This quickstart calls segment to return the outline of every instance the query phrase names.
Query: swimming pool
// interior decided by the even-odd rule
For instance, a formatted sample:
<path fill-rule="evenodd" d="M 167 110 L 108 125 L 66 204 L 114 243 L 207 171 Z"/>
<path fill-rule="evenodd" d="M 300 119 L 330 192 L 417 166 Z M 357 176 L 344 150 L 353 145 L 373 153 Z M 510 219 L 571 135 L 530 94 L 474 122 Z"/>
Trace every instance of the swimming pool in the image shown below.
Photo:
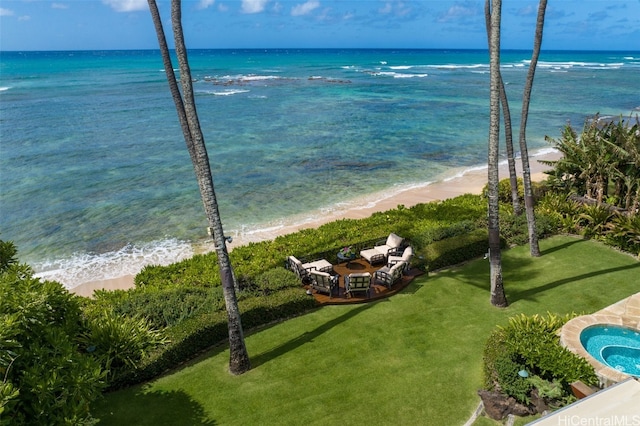
<path fill-rule="evenodd" d="M 640 378 L 640 331 L 633 329 L 616 325 L 596 324 L 583 329 L 580 335 L 580 342 L 590 355 L 600 362 L 620 372 Z"/>

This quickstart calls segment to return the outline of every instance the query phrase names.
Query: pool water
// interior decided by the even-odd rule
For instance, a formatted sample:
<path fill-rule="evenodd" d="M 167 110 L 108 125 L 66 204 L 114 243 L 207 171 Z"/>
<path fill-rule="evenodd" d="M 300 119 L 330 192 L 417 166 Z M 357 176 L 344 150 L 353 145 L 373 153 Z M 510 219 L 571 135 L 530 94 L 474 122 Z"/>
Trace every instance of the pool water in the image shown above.
<path fill-rule="evenodd" d="M 640 331 L 629 328 L 619 326 L 599 324 L 584 329 L 580 335 L 580 340 L 585 349 L 598 361 L 610 367 L 623 373 L 637 377 L 640 377 Z"/>

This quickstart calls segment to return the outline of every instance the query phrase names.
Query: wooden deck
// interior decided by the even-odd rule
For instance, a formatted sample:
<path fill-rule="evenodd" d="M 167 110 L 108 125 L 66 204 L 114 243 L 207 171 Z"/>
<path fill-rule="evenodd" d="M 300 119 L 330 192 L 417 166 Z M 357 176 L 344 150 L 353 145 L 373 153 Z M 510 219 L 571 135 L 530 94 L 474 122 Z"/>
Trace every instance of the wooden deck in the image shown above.
<path fill-rule="evenodd" d="M 357 259 L 348 263 L 346 262 L 334 265 L 333 272 L 339 274 L 339 287 L 336 295 L 335 291 L 331 299 L 328 294 L 318 293 L 313 289 L 313 296 L 320 304 L 325 305 L 351 304 L 372 302 L 395 294 L 407 287 L 414 278 L 423 274 L 423 272 L 417 269 L 412 269 L 397 282 L 390 289 L 383 285 L 372 283 L 372 287 L 369 293 L 369 297 L 361 293 L 357 293 L 355 296 L 347 297 L 345 292 L 344 277 L 352 273 L 370 272 L 372 274 L 379 269 L 385 266 L 385 264 L 379 264 L 372 267 L 365 259 Z"/>

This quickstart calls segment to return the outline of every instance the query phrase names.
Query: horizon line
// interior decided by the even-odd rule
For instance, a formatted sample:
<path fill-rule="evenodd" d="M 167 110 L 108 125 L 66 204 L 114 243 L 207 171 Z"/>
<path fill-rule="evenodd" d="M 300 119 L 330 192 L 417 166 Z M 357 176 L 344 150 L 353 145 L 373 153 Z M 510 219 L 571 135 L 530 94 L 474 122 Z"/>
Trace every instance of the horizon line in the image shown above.
<path fill-rule="evenodd" d="M 448 47 L 437 48 L 417 47 L 213 47 L 209 48 L 197 47 L 192 48 L 187 48 L 188 51 L 199 50 L 213 50 L 226 51 L 241 50 L 264 51 L 308 50 L 383 50 L 390 51 L 394 50 L 433 51 L 469 51 L 488 52 L 488 48 L 470 48 Z M 91 52 L 142 51 L 159 51 L 159 48 L 101 48 L 97 49 L 42 49 L 44 50 L 32 49 L 8 50 L 0 49 L 0 53 L 45 52 Z M 640 52 L 640 49 L 541 49 L 541 53 L 546 52 Z M 532 48 L 511 48 L 507 49 L 501 49 L 501 52 L 511 52 L 532 51 Z M 170 51 L 175 52 L 175 48 L 169 48 Z"/>

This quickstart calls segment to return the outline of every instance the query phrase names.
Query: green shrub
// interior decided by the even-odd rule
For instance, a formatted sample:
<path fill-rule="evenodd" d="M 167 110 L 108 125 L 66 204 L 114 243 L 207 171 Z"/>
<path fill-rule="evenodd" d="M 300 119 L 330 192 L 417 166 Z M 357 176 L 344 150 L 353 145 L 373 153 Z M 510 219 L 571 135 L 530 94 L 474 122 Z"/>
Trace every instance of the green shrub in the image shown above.
<path fill-rule="evenodd" d="M 499 202 L 507 204 L 512 204 L 511 183 L 509 178 L 499 180 L 498 189 L 498 196 Z M 518 197 L 522 206 L 524 206 L 524 183 L 523 178 L 519 177 L 517 179 L 517 187 Z M 488 198 L 488 185 L 485 185 L 482 191 L 482 195 L 485 199 Z"/>
<path fill-rule="evenodd" d="M 144 317 L 153 328 L 161 329 L 178 324 L 182 321 L 200 313 L 217 311 L 225 308 L 222 287 L 207 288 L 195 287 L 191 288 L 185 287 L 171 287 L 169 288 L 157 289 L 153 288 L 146 291 L 132 290 L 129 297 L 118 300 L 113 306 L 114 312 L 130 317 Z"/>
<path fill-rule="evenodd" d="M 504 394 L 511 396 L 521 403 L 526 404 L 530 403 L 529 394 L 533 386 L 531 382 L 525 377 L 520 377 L 519 372 L 525 369 L 523 364 L 515 362 L 509 353 L 503 353 L 496 358 L 495 363 L 495 367 L 497 379 L 501 389 Z"/>
<path fill-rule="evenodd" d="M 99 362 L 107 373 L 108 380 L 112 380 L 115 376 L 123 374 L 127 370 L 136 369 L 141 359 L 148 355 L 151 350 L 157 346 L 166 343 L 161 333 L 152 329 L 144 318 L 123 316 L 109 310 L 105 310 L 96 315 L 88 317 L 85 322 L 86 331 L 80 335 L 78 339 L 82 348 Z"/>
<path fill-rule="evenodd" d="M 508 214 L 500 214 L 500 236 L 506 241 L 506 245 L 511 246 L 519 246 L 529 244 L 529 235 L 527 218 L 525 214 L 520 215 Z M 543 214 L 535 214 L 536 226 L 536 234 L 539 240 L 558 233 L 558 226 L 553 217 Z"/>
<path fill-rule="evenodd" d="M 284 289 L 291 288 L 300 288 L 300 279 L 296 274 L 282 267 L 278 267 L 267 271 L 257 276 L 255 280 L 255 287 L 262 295 L 266 296 Z"/>
<path fill-rule="evenodd" d="M 606 226 L 606 242 L 627 252 L 635 254 L 640 258 L 640 215 L 631 216 L 616 214 L 611 221 Z"/>
<path fill-rule="evenodd" d="M 226 310 L 215 312 L 202 313 L 181 322 L 175 326 L 166 329 L 167 344 L 161 346 L 140 362 L 137 369 L 129 369 L 122 375 L 116 378 L 109 384 L 111 389 L 127 386 L 151 379 L 171 368 L 175 367 L 192 358 L 208 348 L 226 341 L 228 337 L 227 319 Z M 307 295 L 299 283 L 296 288 L 287 288 L 271 294 L 267 297 L 249 296 L 239 301 L 243 328 L 247 330 L 292 317 L 317 307 L 315 299 Z"/>
<path fill-rule="evenodd" d="M 303 229 L 295 233 L 279 236 L 273 240 L 251 243 L 234 248 L 230 253 L 230 259 L 240 288 L 249 288 L 254 285 L 257 276 L 268 270 L 283 266 L 288 256 L 293 255 L 303 259 L 325 258 L 334 262 L 337 251 L 346 245 L 354 245 L 359 249 L 368 246 L 394 232 L 411 242 L 418 249 L 431 242 L 429 235 L 435 229 L 454 229 L 457 225 L 470 229 L 469 223 L 474 223 L 480 218 L 486 215 L 486 203 L 480 196 L 469 194 L 439 202 L 419 204 L 410 208 L 402 206 L 383 212 L 374 213 L 370 217 L 358 220 L 346 219 L 331 222 L 316 228 Z M 218 269 L 216 254 L 212 251 L 168 266 L 146 266 L 135 278 L 136 288 L 142 289 L 180 287 L 215 287 L 221 285 Z"/>
<path fill-rule="evenodd" d="M 79 348 L 76 339 L 82 330 L 79 297 L 70 294 L 60 283 L 45 281 L 33 277 L 31 268 L 6 258 L 0 260 L 3 265 L 0 278 L 0 423 L 13 425 L 34 424 L 82 424 L 91 421 L 89 404 L 98 397 L 103 387 L 103 373 L 98 363 Z M 3 249 L 0 258 L 8 253 L 15 260 L 15 252 Z"/>
<path fill-rule="evenodd" d="M 555 400 L 560 400 L 566 397 L 565 393 L 561 385 L 557 380 L 549 381 L 544 379 L 536 375 L 534 375 L 528 378 L 528 380 L 531 385 L 538 390 L 538 394 L 540 397 Z"/>
<path fill-rule="evenodd" d="M 521 356 L 528 367 L 535 370 L 538 375 L 547 380 L 558 380 L 568 392 L 571 383 L 578 380 L 591 385 L 598 382 L 593 368 L 585 359 L 574 354 L 560 345 L 556 332 L 570 319 L 569 315 L 561 317 L 549 313 L 546 317 L 536 315 L 530 316 L 522 315 L 510 318 L 509 326 L 505 327 L 506 339 L 506 345 L 515 353 Z"/>
<path fill-rule="evenodd" d="M 499 384 L 498 380 L 496 364 L 498 358 L 507 352 L 505 342 L 506 337 L 503 328 L 496 328 L 490 335 L 485 345 L 483 352 L 483 372 L 484 388 L 491 391 L 497 390 L 495 386 Z"/>
<path fill-rule="evenodd" d="M 426 260 L 430 271 L 461 263 L 483 255 L 488 251 L 489 243 L 486 229 L 478 229 L 467 234 L 457 236 L 438 241 L 424 248 L 420 253 Z"/>

